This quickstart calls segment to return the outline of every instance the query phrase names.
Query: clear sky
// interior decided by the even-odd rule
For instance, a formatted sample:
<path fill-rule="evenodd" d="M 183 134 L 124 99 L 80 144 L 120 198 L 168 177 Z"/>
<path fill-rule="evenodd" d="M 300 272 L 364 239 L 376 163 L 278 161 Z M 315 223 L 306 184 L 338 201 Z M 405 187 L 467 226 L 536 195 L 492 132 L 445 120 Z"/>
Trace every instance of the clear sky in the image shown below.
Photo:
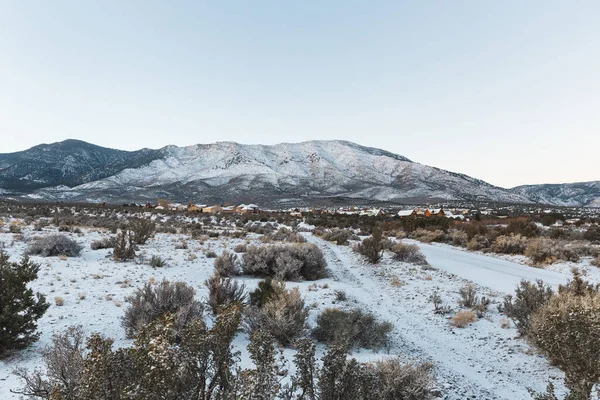
<path fill-rule="evenodd" d="M 466 174 L 506 187 L 529 183 L 557 183 L 600 179 L 600 1 L 366 1 L 338 0 L 322 1 L 253 1 L 0 0 L 0 153 L 72 138 L 121 149 L 228 141 L 269 144 L 320 139 L 344 139 L 392 151 L 419 162 Z"/>

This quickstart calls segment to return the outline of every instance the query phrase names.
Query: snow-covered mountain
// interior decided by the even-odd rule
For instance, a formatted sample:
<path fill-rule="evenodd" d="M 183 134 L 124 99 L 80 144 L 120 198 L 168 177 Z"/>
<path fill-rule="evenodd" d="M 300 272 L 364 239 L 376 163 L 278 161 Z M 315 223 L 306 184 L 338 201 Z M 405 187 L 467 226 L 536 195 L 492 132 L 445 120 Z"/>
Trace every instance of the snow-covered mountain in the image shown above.
<path fill-rule="evenodd" d="M 259 202 L 272 205 L 288 204 L 375 202 L 419 203 L 452 200 L 511 202 L 531 203 L 530 195 L 519 190 L 507 190 L 467 176 L 416 163 L 402 156 L 378 149 L 361 146 L 347 141 L 313 141 L 293 144 L 287 143 L 270 146 L 222 142 L 184 147 L 168 146 L 158 150 L 145 149 L 132 152 L 110 149 L 75 140 L 68 140 L 60 143 L 40 145 L 18 153 L 0 154 L 0 193 L 51 200 L 96 201 L 152 201 L 159 197 L 181 202 Z M 544 198 L 544 202 L 554 203 L 551 198 Z"/>
<path fill-rule="evenodd" d="M 590 182 L 584 182 L 561 184 L 526 185 L 513 188 L 511 191 L 529 198 L 534 201 L 544 204 L 551 204 L 561 206 L 575 206 L 600 207 L 600 181 L 594 181 Z"/>

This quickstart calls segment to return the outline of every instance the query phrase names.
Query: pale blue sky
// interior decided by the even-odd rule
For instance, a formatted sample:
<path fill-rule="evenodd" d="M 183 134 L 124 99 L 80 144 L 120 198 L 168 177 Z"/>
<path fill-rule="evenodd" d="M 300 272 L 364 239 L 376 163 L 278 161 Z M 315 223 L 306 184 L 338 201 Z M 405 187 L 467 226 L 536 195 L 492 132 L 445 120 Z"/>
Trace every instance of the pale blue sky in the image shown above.
<path fill-rule="evenodd" d="M 345 139 L 395 152 L 419 162 L 466 174 L 506 187 L 528 183 L 552 183 L 600 179 L 600 1 L 590 1 L 280 1 L 168 1 L 0 0 L 0 152 L 11 152 L 72 137 L 105 146 L 124 149 L 203 143 L 226 140 L 268 144 L 316 139 Z"/>

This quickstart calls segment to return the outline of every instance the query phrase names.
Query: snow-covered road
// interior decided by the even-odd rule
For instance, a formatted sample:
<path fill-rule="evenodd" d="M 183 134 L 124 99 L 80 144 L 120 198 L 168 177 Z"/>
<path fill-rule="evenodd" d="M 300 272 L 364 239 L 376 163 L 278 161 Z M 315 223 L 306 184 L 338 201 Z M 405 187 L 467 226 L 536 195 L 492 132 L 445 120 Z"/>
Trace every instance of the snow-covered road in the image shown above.
<path fill-rule="evenodd" d="M 410 242 L 418 245 L 426 257 L 427 261 L 434 267 L 451 273 L 497 291 L 511 294 L 522 279 L 533 281 L 541 278 L 545 283 L 555 287 L 566 282 L 570 276 L 563 273 L 532 267 L 501 259 L 476 253 L 461 250 L 446 246 L 441 246 L 405 240 L 406 243 Z"/>

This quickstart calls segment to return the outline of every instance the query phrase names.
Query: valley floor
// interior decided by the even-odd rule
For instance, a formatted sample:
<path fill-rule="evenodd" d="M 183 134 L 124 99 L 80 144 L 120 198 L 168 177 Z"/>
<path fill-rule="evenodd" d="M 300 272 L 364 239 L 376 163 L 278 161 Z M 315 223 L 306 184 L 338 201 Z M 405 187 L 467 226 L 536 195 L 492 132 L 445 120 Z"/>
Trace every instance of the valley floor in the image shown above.
<path fill-rule="evenodd" d="M 550 380 L 562 391 L 562 373 L 530 348 L 526 342 L 518 338 L 515 328 L 502 329 L 499 321 L 504 317 L 496 310 L 504 295 L 511 292 L 522 278 L 531 280 L 539 278 L 552 285 L 565 282 L 568 277 L 565 273 L 536 269 L 513 262 L 442 246 L 418 244 L 435 270 L 426 270 L 409 264 L 396 262 L 385 256 L 377 267 L 367 263 L 348 246 L 339 246 L 305 233 L 306 240 L 319 246 L 325 255 L 332 277 L 314 282 L 287 283 L 290 288 L 298 285 L 311 309 L 309 323 L 313 325 L 317 314 L 327 307 L 358 308 L 368 310 L 395 325 L 389 350 L 378 354 L 365 350 L 353 352 L 353 356 L 363 361 L 398 355 L 408 361 L 432 361 L 436 367 L 437 387 L 443 399 L 529 399 L 527 387 L 542 391 Z M 198 298 L 204 298 L 208 292 L 203 283 L 213 271 L 213 260 L 205 257 L 206 251 L 213 250 L 219 253 L 245 241 L 223 237 L 209 240 L 201 244 L 182 235 L 158 234 L 141 248 L 146 259 L 155 254 L 167 259 L 167 267 L 154 269 L 146 264 L 116 263 L 107 257 L 108 250 L 90 251 L 90 241 L 109 235 L 91 230 L 84 230 L 84 236 L 70 235 L 85 246 L 80 258 L 32 257 L 43 266 L 33 288 L 47 295 L 51 307 L 39 323 L 40 340 L 30 348 L 0 362 L 0 399 L 18 399 L 11 391 L 19 388 L 20 382 L 11 372 L 18 367 L 34 368 L 40 366 L 39 350 L 50 343 L 52 334 L 72 325 L 82 325 L 88 333 L 99 332 L 115 339 L 115 347 L 130 344 L 119 324 L 127 304 L 124 299 L 149 280 L 181 280 L 196 287 Z M 429 297 L 437 291 L 447 305 L 458 311 L 458 290 L 469 280 L 475 283 L 479 296 L 486 296 L 492 300 L 487 316 L 462 329 L 452 327 L 446 316 L 436 315 Z M 0 238 L 14 261 L 20 257 L 26 246 L 23 241 L 13 241 L 13 234 L 1 233 Z M 241 333 L 235 342 L 241 351 L 244 364 L 249 362 L 245 349 L 248 337 Z M 344 290 L 349 298 L 346 302 L 336 301 L 335 290 Z M 241 277 L 242 281 L 251 289 L 256 286 L 258 279 Z M 180 240 L 188 240 L 189 249 L 175 249 Z M 53 300 L 56 295 L 65 298 L 64 306 L 56 306 Z M 286 358 L 291 361 L 293 350 L 285 350 Z M 25 236 L 32 237 L 41 233 L 24 231 Z"/>

